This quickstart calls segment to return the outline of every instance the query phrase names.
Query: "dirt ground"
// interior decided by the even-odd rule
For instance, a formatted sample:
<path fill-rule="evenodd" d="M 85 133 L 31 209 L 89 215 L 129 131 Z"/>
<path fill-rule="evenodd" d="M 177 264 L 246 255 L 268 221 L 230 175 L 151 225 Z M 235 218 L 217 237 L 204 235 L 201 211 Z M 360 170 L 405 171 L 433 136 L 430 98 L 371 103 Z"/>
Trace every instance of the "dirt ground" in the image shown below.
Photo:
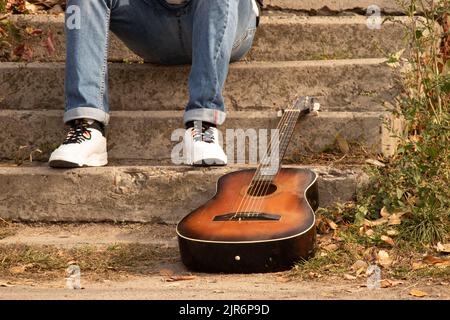
<path fill-rule="evenodd" d="M 136 277 L 128 277 L 119 281 L 112 281 L 108 280 L 92 282 L 82 280 L 83 289 L 79 290 L 66 289 L 64 279 L 49 282 L 21 281 L 12 287 L 0 287 L 0 299 L 118 299 L 122 300 L 131 299 L 176 300 L 204 299 L 225 300 L 233 299 L 242 300 L 260 299 L 265 300 L 287 300 L 291 299 L 312 300 L 336 299 L 363 300 L 401 299 L 429 299 L 450 300 L 450 289 L 448 283 L 430 282 L 425 281 L 404 283 L 395 287 L 369 290 L 364 285 L 364 281 L 351 281 L 331 279 L 326 279 L 319 281 L 288 281 L 280 274 L 226 275 L 216 275 L 194 274 L 191 280 L 177 281 L 170 282 L 166 277 L 159 275 Z M 411 294 L 413 289 L 427 294 L 423 297 L 416 297 Z"/>
<path fill-rule="evenodd" d="M 66 289 L 65 270 L 65 261 L 55 270 L 43 271 L 33 268 L 29 271 L 20 270 L 20 265 L 6 266 L 7 258 L 0 259 L 0 266 L 16 271 L 0 273 L 0 299 L 140 299 L 173 300 L 205 299 L 224 300 L 235 299 L 239 300 L 258 299 L 272 300 L 303 299 L 427 299 L 450 300 L 450 278 L 422 278 L 418 280 L 392 280 L 390 287 L 368 290 L 365 277 L 347 278 L 343 275 L 324 275 L 319 278 L 306 277 L 302 279 L 289 271 L 277 273 L 240 275 L 206 274 L 192 273 L 184 267 L 178 257 L 176 237 L 173 225 L 133 225 L 87 224 L 79 225 L 69 224 L 41 225 L 11 224 L 2 230 L 3 235 L 0 239 L 0 250 L 11 250 L 12 246 L 19 245 L 56 247 L 61 251 L 84 245 L 102 247 L 121 244 L 125 246 L 137 243 L 141 245 L 162 248 L 171 254 L 172 259 L 163 259 L 158 256 L 154 257 L 154 261 L 145 269 L 132 268 L 140 272 L 127 272 L 127 268 L 108 271 L 105 267 L 98 273 L 95 268 L 81 273 L 81 290 Z M 44 261 L 35 261 L 34 264 L 42 264 Z M 147 256 L 136 255 L 141 259 Z"/>

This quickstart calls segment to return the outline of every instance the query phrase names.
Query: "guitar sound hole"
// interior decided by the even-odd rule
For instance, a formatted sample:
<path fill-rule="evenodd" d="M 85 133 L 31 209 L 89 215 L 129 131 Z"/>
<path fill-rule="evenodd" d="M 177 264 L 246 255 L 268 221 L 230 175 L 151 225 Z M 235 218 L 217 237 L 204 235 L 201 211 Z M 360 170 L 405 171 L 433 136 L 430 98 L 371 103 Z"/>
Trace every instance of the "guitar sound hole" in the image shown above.
<path fill-rule="evenodd" d="M 247 192 L 248 195 L 255 197 L 263 197 L 272 194 L 277 190 L 277 186 L 272 183 L 255 183 L 255 184 L 251 186 Z"/>

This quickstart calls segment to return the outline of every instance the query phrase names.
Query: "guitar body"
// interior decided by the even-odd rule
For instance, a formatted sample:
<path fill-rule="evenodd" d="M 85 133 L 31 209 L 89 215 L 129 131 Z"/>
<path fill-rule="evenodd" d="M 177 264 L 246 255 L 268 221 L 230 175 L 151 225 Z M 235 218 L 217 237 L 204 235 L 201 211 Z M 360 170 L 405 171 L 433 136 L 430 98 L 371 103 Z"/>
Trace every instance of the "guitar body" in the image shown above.
<path fill-rule="evenodd" d="M 186 216 L 177 226 L 179 245 L 182 261 L 189 269 L 206 272 L 244 273 L 280 271 L 288 269 L 301 259 L 306 259 L 313 255 L 315 248 L 315 211 L 318 206 L 318 198 L 317 175 L 313 171 L 306 169 L 281 168 L 265 193 L 252 192 L 248 189 L 256 170 L 246 170 L 234 172 L 221 177 L 218 182 L 216 195 L 204 205 Z"/>

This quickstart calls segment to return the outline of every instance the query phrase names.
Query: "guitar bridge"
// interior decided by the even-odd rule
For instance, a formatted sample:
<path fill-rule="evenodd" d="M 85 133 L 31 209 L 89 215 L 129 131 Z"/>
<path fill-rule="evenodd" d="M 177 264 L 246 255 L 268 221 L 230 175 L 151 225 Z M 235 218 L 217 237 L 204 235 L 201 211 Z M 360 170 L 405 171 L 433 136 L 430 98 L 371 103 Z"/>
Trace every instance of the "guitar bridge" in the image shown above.
<path fill-rule="evenodd" d="M 216 216 L 214 217 L 213 221 L 279 221 L 282 217 L 279 215 L 265 213 L 253 212 L 244 212 L 242 213 L 233 213 Z"/>

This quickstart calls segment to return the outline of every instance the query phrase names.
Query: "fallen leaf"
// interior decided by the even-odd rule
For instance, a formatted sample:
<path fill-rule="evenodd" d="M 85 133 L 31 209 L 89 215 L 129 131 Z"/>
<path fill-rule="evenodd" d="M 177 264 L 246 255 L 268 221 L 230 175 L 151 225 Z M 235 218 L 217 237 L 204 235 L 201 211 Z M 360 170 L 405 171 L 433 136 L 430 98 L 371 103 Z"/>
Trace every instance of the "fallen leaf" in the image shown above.
<path fill-rule="evenodd" d="M 36 29 L 32 27 L 26 27 L 24 31 L 30 35 L 39 35 L 43 33 L 42 29 Z"/>
<path fill-rule="evenodd" d="M 389 229 L 386 231 L 387 235 L 392 237 L 393 236 L 397 236 L 399 233 L 397 230 L 393 229 Z"/>
<path fill-rule="evenodd" d="M 365 231 L 365 235 L 370 238 L 371 237 L 373 237 L 375 232 L 371 229 L 369 229 Z"/>
<path fill-rule="evenodd" d="M 367 159 L 365 162 L 372 165 L 379 167 L 385 167 L 385 164 L 377 160 L 373 159 Z"/>
<path fill-rule="evenodd" d="M 338 227 L 336 223 L 329 219 L 326 219 L 327 222 L 331 229 L 336 230 Z"/>
<path fill-rule="evenodd" d="M 407 212 L 398 212 L 400 213 L 395 213 L 391 215 L 388 219 L 388 225 L 397 225 L 401 224 L 401 217 Z"/>
<path fill-rule="evenodd" d="M 384 267 L 389 267 L 392 263 L 393 262 L 392 258 L 390 258 L 389 254 L 385 251 L 384 250 L 380 250 L 377 255 L 377 260 L 380 265 Z"/>
<path fill-rule="evenodd" d="M 438 242 L 436 246 L 436 250 L 439 252 L 444 253 L 450 253 L 450 243 L 443 244 L 440 242 Z"/>
<path fill-rule="evenodd" d="M 11 273 L 16 274 L 24 273 L 26 268 L 24 267 L 26 266 L 17 266 L 15 267 L 11 267 L 9 270 Z"/>
<path fill-rule="evenodd" d="M 49 57 L 50 56 L 52 56 L 55 52 L 56 50 L 54 44 L 53 37 L 53 33 L 50 28 L 47 34 L 47 38 L 45 42 L 45 46 L 47 49 Z"/>
<path fill-rule="evenodd" d="M 365 226 L 359 228 L 359 232 L 358 232 L 360 236 L 363 236 L 365 231 Z"/>
<path fill-rule="evenodd" d="M 385 288 L 394 287 L 403 283 L 402 281 L 396 281 L 387 279 L 383 279 L 380 284 L 381 286 L 381 288 Z"/>
<path fill-rule="evenodd" d="M 30 263 L 29 264 L 18 266 L 12 267 L 9 269 L 11 273 L 15 274 L 19 274 L 23 273 L 29 268 L 33 267 L 34 264 Z"/>
<path fill-rule="evenodd" d="M 380 214 L 382 217 L 386 217 L 385 218 L 390 216 L 391 215 L 386 208 L 387 207 L 383 207 L 380 212 Z"/>
<path fill-rule="evenodd" d="M 425 264 L 436 265 L 449 265 L 450 260 L 442 258 L 431 256 L 428 255 L 423 258 L 423 262 L 427 263 Z"/>
<path fill-rule="evenodd" d="M 348 274 L 344 274 L 344 278 L 347 280 L 355 280 L 356 278 L 357 277 Z"/>
<path fill-rule="evenodd" d="M 350 148 L 348 143 L 346 139 L 339 133 L 336 136 L 336 143 L 339 149 L 342 153 L 346 154 L 350 152 Z"/>
<path fill-rule="evenodd" d="M 191 280 L 195 279 L 195 276 L 170 276 L 169 278 L 164 281 L 169 282 L 182 281 Z"/>
<path fill-rule="evenodd" d="M 330 244 L 322 248 L 325 250 L 329 252 L 332 252 L 337 250 L 338 249 L 338 245 L 334 244 Z"/>
<path fill-rule="evenodd" d="M 0 282 L 0 287 L 14 287 L 14 285 L 7 283 Z"/>
<path fill-rule="evenodd" d="M 365 219 L 363 224 L 370 227 L 377 226 L 384 224 L 388 222 L 388 218 L 382 217 L 382 218 L 375 220 L 371 220 Z"/>
<path fill-rule="evenodd" d="M 411 295 L 417 297 L 423 297 L 428 295 L 428 293 L 416 289 L 412 289 L 409 293 Z"/>
<path fill-rule="evenodd" d="M 39 7 L 33 4 L 26 1 L 25 2 L 25 6 L 26 10 L 30 13 L 37 13 L 39 11 Z"/>
<path fill-rule="evenodd" d="M 351 267 L 351 268 L 353 271 L 357 271 L 361 269 L 364 269 L 364 272 L 366 268 L 367 270 L 368 265 L 365 261 L 361 260 L 357 260 Z"/>
<path fill-rule="evenodd" d="M 381 238 L 381 240 L 388 244 L 392 246 L 396 245 L 395 244 L 394 240 L 388 236 L 382 235 Z"/>
<path fill-rule="evenodd" d="M 422 262 L 413 262 L 412 265 L 412 269 L 415 270 L 422 269 L 426 267 L 426 265 Z"/>

